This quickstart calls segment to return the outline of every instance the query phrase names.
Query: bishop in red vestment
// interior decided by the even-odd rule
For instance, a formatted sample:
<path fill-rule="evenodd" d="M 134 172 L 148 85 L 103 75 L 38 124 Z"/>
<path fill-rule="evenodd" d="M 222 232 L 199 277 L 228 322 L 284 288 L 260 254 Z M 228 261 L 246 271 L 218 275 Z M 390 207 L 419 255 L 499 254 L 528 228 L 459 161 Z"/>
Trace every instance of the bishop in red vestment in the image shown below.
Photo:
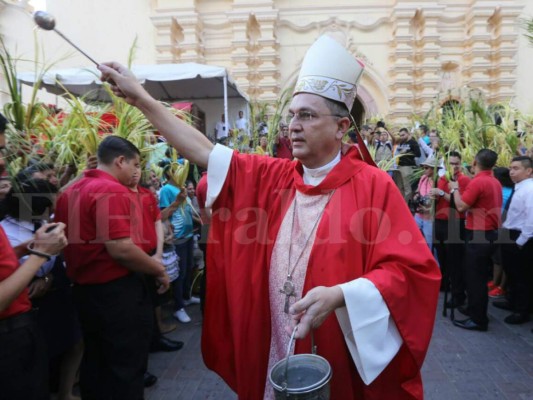
<path fill-rule="evenodd" d="M 356 85 L 364 67 L 337 41 L 323 36 L 316 41 L 306 54 L 289 111 L 289 130 L 295 161 L 240 154 L 220 145 L 214 146 L 200 133 L 169 113 L 148 95 L 128 70 L 116 63 L 98 66 L 103 73 L 102 80 L 111 80 L 113 91 L 141 109 L 154 125 L 184 157 L 201 166 L 208 166 L 208 186 L 207 203 L 212 205 L 212 222 L 208 246 L 207 290 L 202 346 L 205 364 L 220 375 L 241 399 L 254 400 L 273 395 L 267 384 L 267 376 L 277 344 L 287 334 L 279 322 L 288 317 L 287 331 L 297 324 L 295 353 L 309 353 L 311 348 L 309 331 L 313 329 L 318 353 L 329 361 L 332 367 L 331 400 L 374 399 L 423 399 L 420 371 L 431 338 L 440 283 L 440 272 L 400 193 L 388 175 L 362 159 L 356 146 L 341 154 L 342 139 L 350 126 L 349 112 L 356 96 Z M 295 285 L 294 296 L 286 296 L 276 284 L 287 279 Z M 290 307 L 284 308 L 282 302 L 290 297 Z M 313 202 L 313 196 L 324 198 L 322 202 Z M 282 250 L 288 246 L 288 254 L 284 259 Z"/>
<path fill-rule="evenodd" d="M 397 354 L 381 374 L 369 385 L 364 384 L 356 369 L 335 314 L 331 313 L 314 334 L 319 354 L 329 360 L 333 370 L 331 385 L 332 399 L 419 399 L 423 397 L 420 370 L 432 333 L 440 281 L 440 272 L 401 195 L 388 175 L 362 161 L 356 148 L 352 147 L 318 186 L 305 185 L 302 178 L 303 167 L 299 162 L 234 154 L 224 185 L 214 205 L 208 252 L 209 275 L 202 347 L 206 365 L 217 372 L 244 399 L 259 399 L 263 396 L 271 336 L 268 284 L 271 254 L 282 219 L 297 190 L 311 196 L 335 191 L 318 226 L 317 239 L 311 251 L 303 295 L 316 286 L 334 286 L 363 277 L 371 281 L 381 293 L 401 336 L 403 342 Z M 310 353 L 311 343 L 309 337 L 297 342 L 295 353 Z"/>

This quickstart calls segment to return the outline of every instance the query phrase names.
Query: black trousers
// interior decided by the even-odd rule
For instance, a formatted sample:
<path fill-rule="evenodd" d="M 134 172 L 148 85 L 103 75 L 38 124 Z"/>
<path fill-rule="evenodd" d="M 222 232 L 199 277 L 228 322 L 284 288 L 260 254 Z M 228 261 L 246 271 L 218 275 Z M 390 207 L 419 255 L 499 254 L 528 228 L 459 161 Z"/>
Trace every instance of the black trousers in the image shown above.
<path fill-rule="evenodd" d="M 73 292 L 81 323 L 85 347 L 80 373 L 80 387 L 81 395 L 84 400 L 143 400 L 144 388 L 143 376 L 146 370 L 153 325 L 153 306 L 142 275 L 133 273 L 127 276 L 104 284 L 86 285 L 76 285 Z"/>
<path fill-rule="evenodd" d="M 521 233 L 518 231 L 504 231 L 502 233 L 509 236 L 511 240 L 501 244 L 502 254 L 502 261 L 504 269 L 507 275 L 509 287 L 509 299 L 513 307 L 515 312 L 526 314 L 530 311 L 531 303 L 532 289 L 531 284 L 533 264 L 533 241 L 531 238 L 521 249 L 517 246 L 515 241 Z"/>
<path fill-rule="evenodd" d="M 443 220 L 435 219 L 435 240 L 434 244 L 441 269 L 442 274 L 445 280 L 444 285 L 450 284 L 450 290 L 453 300 L 459 303 L 464 302 L 466 297 L 465 290 L 463 264 L 463 260 L 465 249 L 465 229 L 464 220 L 457 220 L 455 226 L 450 225 L 447 220 Z"/>
<path fill-rule="evenodd" d="M 48 359 L 44 339 L 31 313 L 25 313 L 0 321 L 0 398 L 8 400 L 50 400 L 50 395 L 48 388 Z"/>
<path fill-rule="evenodd" d="M 498 235 L 497 231 L 482 231 L 466 230 L 466 240 L 464 266 L 465 278 L 468 300 L 468 309 L 471 319 L 476 323 L 480 325 L 484 325 L 488 324 L 487 308 L 488 306 L 488 289 L 487 284 L 492 268 L 492 257 L 495 252 Z"/>

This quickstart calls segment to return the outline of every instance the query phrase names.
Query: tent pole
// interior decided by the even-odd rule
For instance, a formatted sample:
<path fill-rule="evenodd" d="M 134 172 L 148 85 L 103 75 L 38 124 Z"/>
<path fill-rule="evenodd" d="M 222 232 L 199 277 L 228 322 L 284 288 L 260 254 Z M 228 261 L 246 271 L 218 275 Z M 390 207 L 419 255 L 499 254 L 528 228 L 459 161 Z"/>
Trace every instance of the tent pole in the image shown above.
<path fill-rule="evenodd" d="M 225 73 L 223 77 L 224 93 L 224 105 L 225 125 L 225 131 L 227 136 L 229 137 L 229 127 L 228 102 L 227 83 L 228 85 L 227 76 L 227 70 L 225 70 Z"/>

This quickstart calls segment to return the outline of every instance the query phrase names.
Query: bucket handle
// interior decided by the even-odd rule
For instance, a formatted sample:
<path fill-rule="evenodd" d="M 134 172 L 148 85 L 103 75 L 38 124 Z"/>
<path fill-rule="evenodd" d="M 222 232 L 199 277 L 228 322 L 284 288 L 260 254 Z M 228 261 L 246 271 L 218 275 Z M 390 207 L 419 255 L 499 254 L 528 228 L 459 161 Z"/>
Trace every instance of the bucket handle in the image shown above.
<path fill-rule="evenodd" d="M 281 389 L 283 392 L 287 390 L 289 360 L 291 348 L 298 328 L 298 325 L 296 325 L 291 335 L 287 350 L 285 366 L 284 373 L 284 379 L 282 385 L 282 389 Z M 311 331 L 311 348 L 312 354 L 316 355 L 317 353 L 317 347 L 314 342 L 314 336 L 312 328 Z"/>

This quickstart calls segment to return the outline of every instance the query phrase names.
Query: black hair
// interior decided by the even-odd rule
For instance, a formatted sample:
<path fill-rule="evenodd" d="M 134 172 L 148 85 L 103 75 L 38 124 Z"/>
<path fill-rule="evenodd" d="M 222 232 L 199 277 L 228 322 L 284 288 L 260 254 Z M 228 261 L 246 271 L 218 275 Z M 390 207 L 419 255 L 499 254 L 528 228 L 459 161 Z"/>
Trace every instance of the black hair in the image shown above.
<path fill-rule="evenodd" d="M 381 120 L 377 122 L 376 127 L 377 128 L 386 128 L 385 122 Z"/>
<path fill-rule="evenodd" d="M 349 138 L 350 138 L 353 143 L 358 143 L 357 135 L 355 131 L 351 130 L 348 133 Z"/>
<path fill-rule="evenodd" d="M 364 130 L 371 130 L 370 126 L 368 125 L 363 125 L 361 129 Z"/>
<path fill-rule="evenodd" d="M 6 129 L 8 121 L 0 112 L 0 134 L 4 133 Z"/>
<path fill-rule="evenodd" d="M 456 151 L 451 151 L 448 153 L 448 157 L 456 157 L 460 159 L 461 161 L 462 159 L 462 157 L 460 153 Z"/>
<path fill-rule="evenodd" d="M 533 168 L 533 160 L 528 156 L 516 156 L 510 161 L 515 162 L 520 162 L 524 168 Z"/>
<path fill-rule="evenodd" d="M 514 185 L 513 181 L 511 180 L 509 172 L 509 168 L 503 167 L 497 167 L 493 169 L 494 176 L 500 183 L 503 187 L 508 187 L 512 188 Z"/>
<path fill-rule="evenodd" d="M 409 135 L 409 130 L 408 129 L 404 127 L 405 128 L 402 128 L 398 131 L 400 132 L 404 132 L 404 131 L 408 133 Z"/>
<path fill-rule="evenodd" d="M 42 172 L 52 170 L 55 168 L 52 164 L 45 163 L 39 162 L 41 163 L 36 163 L 29 166 L 20 171 L 16 176 L 16 179 L 21 182 L 23 181 L 27 181 L 32 179 L 32 175 L 37 172 Z"/>
<path fill-rule="evenodd" d="M 53 206 L 53 194 L 57 193 L 58 189 L 46 180 L 42 179 L 28 179 L 30 180 L 19 181 L 15 180 L 13 186 L 7 194 L 4 200 L 0 204 L 0 219 L 9 216 L 16 219 L 26 220 L 30 220 L 34 217 L 42 215 L 48 207 Z"/>
<path fill-rule="evenodd" d="M 488 149 L 482 149 L 476 154 L 475 159 L 477 163 L 482 170 L 489 170 L 493 168 L 496 164 L 497 159 L 498 157 L 497 153 L 492 150 Z"/>
<path fill-rule="evenodd" d="M 119 136 L 109 135 L 99 144 L 97 152 L 98 162 L 99 162 L 105 165 L 110 165 L 114 159 L 120 156 L 124 156 L 127 161 L 141 155 L 139 149 L 129 141 Z"/>
<path fill-rule="evenodd" d="M 422 125 L 419 126 L 419 129 L 425 134 L 427 134 L 428 130 L 428 127 L 427 126 L 422 124 Z"/>

